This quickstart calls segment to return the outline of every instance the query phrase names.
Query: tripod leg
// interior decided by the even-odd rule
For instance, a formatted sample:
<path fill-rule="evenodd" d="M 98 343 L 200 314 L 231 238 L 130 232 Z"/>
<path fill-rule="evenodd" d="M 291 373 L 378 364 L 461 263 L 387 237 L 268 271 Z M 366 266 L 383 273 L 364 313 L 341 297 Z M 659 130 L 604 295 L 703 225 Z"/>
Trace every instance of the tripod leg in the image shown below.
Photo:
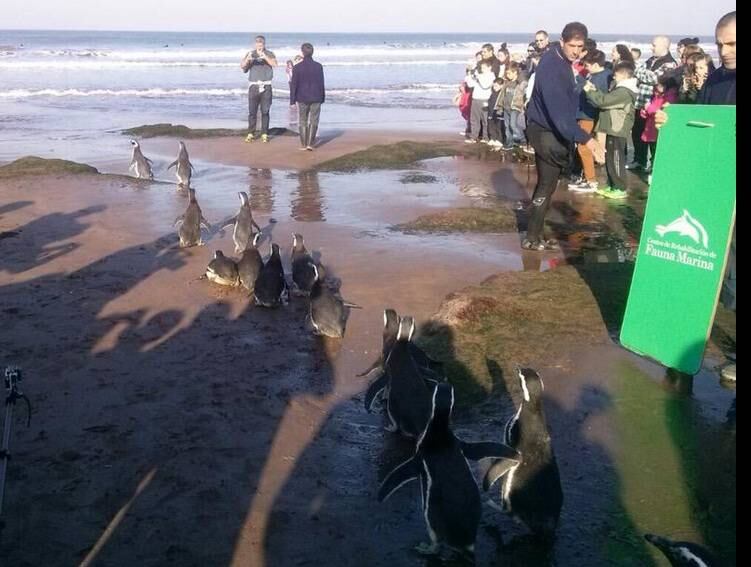
<path fill-rule="evenodd" d="M 9 448 L 12 419 L 14 404 L 10 402 L 6 402 L 6 409 L 3 433 L 2 455 L 0 465 L 0 517 L 2 514 L 4 497 L 6 474 L 8 461 L 10 457 Z"/>

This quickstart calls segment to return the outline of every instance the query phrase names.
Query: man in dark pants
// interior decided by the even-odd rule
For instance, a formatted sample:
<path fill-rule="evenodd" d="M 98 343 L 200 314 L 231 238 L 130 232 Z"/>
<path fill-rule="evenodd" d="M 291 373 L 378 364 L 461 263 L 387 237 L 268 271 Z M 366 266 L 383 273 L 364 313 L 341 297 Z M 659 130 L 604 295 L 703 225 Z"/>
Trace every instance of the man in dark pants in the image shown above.
<path fill-rule="evenodd" d="M 309 43 L 304 43 L 301 48 L 303 59 L 294 69 L 290 86 L 290 105 L 298 104 L 299 113 L 299 122 L 301 146 L 301 150 L 313 151 L 316 136 L 318 128 L 322 104 L 325 102 L 325 89 L 323 68 L 321 64 L 313 60 L 314 47 Z"/>
<path fill-rule="evenodd" d="M 565 171 L 569 169 L 575 143 L 585 144 L 598 160 L 604 160 L 604 150 L 597 140 L 579 126 L 576 119 L 579 105 L 579 97 L 572 65 L 581 55 L 589 32 L 583 24 L 576 22 L 567 25 L 564 29 L 559 44 L 553 45 L 542 58 L 537 69 L 534 88 L 527 110 L 527 136 L 535 152 L 538 179 L 533 197 L 526 239 L 522 243 L 524 249 L 540 251 L 558 249 L 557 241 L 544 239 L 544 227 L 545 219 L 560 178 Z"/>
<path fill-rule="evenodd" d="M 716 42 L 719 54 L 723 65 L 711 74 L 697 97 L 697 104 L 722 105 L 736 105 L 737 97 L 737 17 L 735 11 L 727 14 L 721 18 L 716 27 Z M 728 309 L 736 312 L 737 290 L 737 274 L 736 269 L 737 251 L 735 226 L 728 261 L 728 268 L 723 286 L 721 300 Z M 722 370 L 723 379 L 736 382 L 736 363 L 731 363 Z M 656 114 L 656 124 L 659 129 L 668 121 L 667 113 L 661 111 Z"/>
<path fill-rule="evenodd" d="M 240 64 L 244 73 L 248 73 L 249 88 L 248 95 L 249 106 L 248 123 L 248 134 L 245 141 L 249 143 L 255 140 L 257 121 L 259 107 L 261 112 L 261 140 L 266 143 L 269 139 L 270 110 L 272 103 L 272 80 L 277 61 L 274 53 L 266 49 L 266 41 L 264 36 L 256 36 L 255 41 L 255 49 L 247 53 Z"/>

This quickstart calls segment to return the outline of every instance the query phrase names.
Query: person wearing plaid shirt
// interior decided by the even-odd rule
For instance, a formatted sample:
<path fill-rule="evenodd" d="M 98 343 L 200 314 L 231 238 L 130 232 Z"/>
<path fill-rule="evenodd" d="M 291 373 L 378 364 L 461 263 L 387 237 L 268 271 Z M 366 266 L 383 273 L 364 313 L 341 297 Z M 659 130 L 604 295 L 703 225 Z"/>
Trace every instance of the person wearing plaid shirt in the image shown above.
<path fill-rule="evenodd" d="M 632 139 L 634 147 L 634 161 L 626 167 L 630 170 L 644 170 L 649 173 L 647 166 L 649 155 L 649 147 L 641 138 L 647 121 L 642 117 L 639 111 L 647 106 L 651 101 L 655 86 L 665 73 L 676 68 L 678 64 L 670 53 L 671 41 L 667 36 L 658 36 L 654 38 L 652 46 L 654 55 L 644 64 L 637 67 L 635 76 L 638 81 L 638 94 L 636 102 L 636 118 L 632 134 Z"/>

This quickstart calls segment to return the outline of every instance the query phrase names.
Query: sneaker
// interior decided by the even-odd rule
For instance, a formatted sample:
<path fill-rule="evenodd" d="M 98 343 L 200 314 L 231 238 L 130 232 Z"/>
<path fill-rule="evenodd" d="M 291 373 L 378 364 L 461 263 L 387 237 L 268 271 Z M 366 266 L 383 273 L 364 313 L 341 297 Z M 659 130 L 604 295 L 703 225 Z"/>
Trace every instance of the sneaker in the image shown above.
<path fill-rule="evenodd" d="M 522 242 L 521 248 L 525 250 L 536 251 L 540 252 L 545 250 L 545 244 L 539 241 L 533 242 L 527 239 Z"/>
<path fill-rule="evenodd" d="M 599 185 L 597 181 L 589 182 L 586 181 L 577 185 L 569 185 L 569 190 L 573 192 L 584 193 L 597 193 L 599 189 Z"/>
<path fill-rule="evenodd" d="M 308 146 L 304 149 L 306 149 L 306 151 L 310 152 L 314 151 L 314 150 L 313 146 Z"/>
<path fill-rule="evenodd" d="M 535 155 L 535 151 L 533 147 L 530 145 L 528 145 L 523 148 L 523 152 L 528 155 L 534 156 Z"/>
<path fill-rule="evenodd" d="M 503 147 L 502 145 L 502 150 L 505 151 L 511 151 L 515 148 L 514 147 L 513 145 L 504 145 Z"/>
<path fill-rule="evenodd" d="M 261 141 L 264 143 L 268 143 L 269 141 L 269 135 L 267 134 L 263 134 L 261 137 Z"/>
<path fill-rule="evenodd" d="M 608 199 L 619 200 L 623 200 L 628 197 L 628 193 L 624 190 L 608 188 L 602 194 L 598 189 L 597 193 Z"/>
<path fill-rule="evenodd" d="M 246 136 L 245 141 L 247 143 L 252 143 L 255 139 L 255 138 L 254 134 L 250 133 Z"/>
<path fill-rule="evenodd" d="M 631 162 L 625 166 L 626 169 L 630 171 L 636 171 L 644 169 L 644 167 L 641 163 L 637 162 Z"/>
<path fill-rule="evenodd" d="M 736 382 L 736 375 L 737 373 L 736 364 L 731 364 L 724 367 L 721 372 L 721 376 L 723 380 L 731 382 Z"/>
<path fill-rule="evenodd" d="M 653 177 L 651 173 L 648 177 L 647 183 L 651 186 Z"/>
<path fill-rule="evenodd" d="M 582 186 L 586 183 L 586 180 L 580 177 L 573 177 L 572 176 L 571 181 L 568 185 L 568 188 L 571 189 Z"/>
<path fill-rule="evenodd" d="M 478 142 L 477 140 L 471 139 L 466 139 L 465 142 L 465 144 L 477 144 Z"/>

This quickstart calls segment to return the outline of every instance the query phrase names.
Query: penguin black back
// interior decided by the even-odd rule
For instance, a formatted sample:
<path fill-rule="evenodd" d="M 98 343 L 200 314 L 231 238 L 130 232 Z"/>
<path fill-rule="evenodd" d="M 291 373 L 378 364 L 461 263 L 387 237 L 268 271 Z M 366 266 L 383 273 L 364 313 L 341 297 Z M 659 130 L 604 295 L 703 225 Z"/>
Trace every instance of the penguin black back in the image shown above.
<path fill-rule="evenodd" d="M 323 279 L 320 269 L 316 264 L 314 260 L 305 247 L 303 236 L 299 234 L 293 234 L 293 243 L 291 256 L 292 260 L 292 278 L 296 288 L 303 293 L 310 293 L 317 279 Z"/>
<path fill-rule="evenodd" d="M 238 265 L 238 272 L 241 285 L 250 292 L 254 292 L 256 281 L 263 266 L 263 262 L 258 247 L 261 234 L 257 233 L 250 244 L 243 253 Z"/>
<path fill-rule="evenodd" d="M 426 384 L 419 369 L 410 352 L 410 341 L 414 333 L 415 327 L 414 320 L 410 317 L 402 317 L 396 343 L 389 354 L 385 363 L 385 368 L 389 382 L 387 406 L 387 411 L 395 426 L 405 435 L 416 437 L 423 432 L 430 418 L 432 393 Z"/>
<path fill-rule="evenodd" d="M 256 303 L 261 306 L 268 307 L 276 307 L 283 303 L 286 291 L 286 285 L 283 268 L 278 245 L 274 243 L 271 246 L 271 253 L 265 265 L 261 268 L 255 284 L 255 292 Z"/>

